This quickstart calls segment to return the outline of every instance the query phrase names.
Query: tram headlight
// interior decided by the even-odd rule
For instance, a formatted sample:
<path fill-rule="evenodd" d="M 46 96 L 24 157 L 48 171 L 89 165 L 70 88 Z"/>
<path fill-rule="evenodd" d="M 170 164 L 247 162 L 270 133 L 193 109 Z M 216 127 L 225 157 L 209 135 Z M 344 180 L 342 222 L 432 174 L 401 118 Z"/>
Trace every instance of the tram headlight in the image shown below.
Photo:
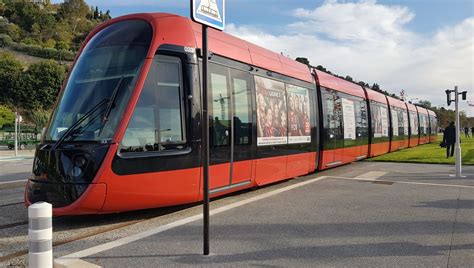
<path fill-rule="evenodd" d="M 76 166 L 72 169 L 71 176 L 72 174 L 72 176 L 77 178 L 77 177 L 81 176 L 82 172 L 81 168 L 80 168 Z"/>
<path fill-rule="evenodd" d="M 75 167 L 77 167 L 81 168 L 86 165 L 87 160 L 82 156 L 77 156 L 76 158 L 75 156 L 74 163 Z"/>
<path fill-rule="evenodd" d="M 71 176 L 75 177 L 76 178 L 81 177 L 85 169 L 87 164 L 87 160 L 84 155 L 77 155 L 76 157 L 75 155 L 73 162 L 73 166 L 71 170 Z"/>

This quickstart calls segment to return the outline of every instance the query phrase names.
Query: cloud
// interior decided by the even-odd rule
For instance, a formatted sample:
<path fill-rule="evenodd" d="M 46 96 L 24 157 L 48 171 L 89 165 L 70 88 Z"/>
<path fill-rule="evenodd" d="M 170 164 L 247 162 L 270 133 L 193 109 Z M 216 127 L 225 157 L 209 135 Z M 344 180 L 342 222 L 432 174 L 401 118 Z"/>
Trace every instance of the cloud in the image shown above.
<path fill-rule="evenodd" d="M 404 88 L 410 98 L 418 98 L 431 101 L 435 105 L 445 104 L 444 89 L 458 85 L 461 89 L 470 91 L 470 99 L 474 101 L 474 17 L 468 18 L 453 26 L 444 27 L 431 36 L 426 36 L 410 31 L 407 24 L 415 18 L 415 14 L 408 7 L 383 5 L 373 1 L 362 1 L 354 3 L 328 1 L 314 9 L 295 9 L 292 14 L 297 21 L 286 26 L 285 34 L 275 35 L 251 26 L 231 24 L 227 26 L 227 32 L 276 52 L 283 52 L 293 57 L 307 57 L 313 65 L 321 65 L 340 75 L 347 75 L 371 83 L 378 83 L 385 90 L 397 94 Z"/>

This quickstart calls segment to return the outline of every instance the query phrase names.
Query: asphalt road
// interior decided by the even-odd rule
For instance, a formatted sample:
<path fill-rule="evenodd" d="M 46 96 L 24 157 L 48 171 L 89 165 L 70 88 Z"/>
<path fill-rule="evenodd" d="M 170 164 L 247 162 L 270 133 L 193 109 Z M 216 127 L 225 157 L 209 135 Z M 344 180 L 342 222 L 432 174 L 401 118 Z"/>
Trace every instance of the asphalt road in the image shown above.
<path fill-rule="evenodd" d="M 18 157 L 20 158 L 6 159 L 0 159 L 0 183 L 5 182 L 9 182 L 21 180 L 26 180 L 29 176 L 31 172 L 33 160 L 32 157 Z"/>
<path fill-rule="evenodd" d="M 116 214 L 55 218 L 53 222 L 54 236 L 54 257 L 58 258 L 84 250 L 90 250 L 80 260 L 106 267 L 206 266 L 291 266 L 372 267 L 415 266 L 474 267 L 474 166 L 464 168 L 467 178 L 457 179 L 448 176 L 454 172 L 453 166 L 437 165 L 378 163 L 364 161 L 326 171 L 217 199 L 212 201 L 210 209 L 217 210 L 256 198 L 324 176 L 321 180 L 227 210 L 211 216 L 211 257 L 201 256 L 202 242 L 202 221 L 198 219 L 166 229 L 168 225 L 201 214 L 201 206 L 193 205 L 182 207 L 154 209 Z M 25 266 L 27 243 L 27 211 L 23 203 L 23 185 L 14 186 L 0 189 L 0 266 Z M 30 174 L 32 159 L 16 161 L 0 161 L 0 171 L 9 181 Z M 93 248 L 110 243 L 115 246 L 99 251 Z M 141 234 L 165 227 L 164 231 L 144 236 Z M 141 239 L 120 244 L 121 239 L 129 239 L 137 236 Z"/>
<path fill-rule="evenodd" d="M 326 172 L 326 178 L 240 206 L 216 214 L 211 217 L 211 256 L 202 257 L 202 220 L 196 220 L 150 235 L 142 235 L 141 239 L 127 243 L 127 238 L 91 249 L 95 254 L 84 256 L 82 260 L 105 267 L 151 267 L 186 266 L 221 267 L 225 266 L 318 267 L 474 267 L 474 168 L 466 168 L 465 172 L 471 174 L 468 178 L 455 180 L 449 177 L 451 167 L 435 165 L 421 165 L 363 162 L 344 167 L 347 172 Z"/>

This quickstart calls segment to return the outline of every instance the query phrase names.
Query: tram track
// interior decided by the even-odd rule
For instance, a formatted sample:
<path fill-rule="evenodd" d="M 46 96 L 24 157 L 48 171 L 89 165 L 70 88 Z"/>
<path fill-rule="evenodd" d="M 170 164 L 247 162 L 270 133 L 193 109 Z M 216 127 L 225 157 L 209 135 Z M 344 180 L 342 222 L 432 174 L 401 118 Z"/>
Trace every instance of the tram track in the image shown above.
<path fill-rule="evenodd" d="M 95 230 L 84 234 L 68 238 L 56 241 L 53 241 L 53 248 L 57 246 L 63 245 L 69 243 L 71 243 L 83 239 L 111 231 L 126 227 L 148 220 L 149 219 L 140 219 L 142 220 L 137 220 L 114 226 L 103 228 L 99 230 Z M 27 249 L 21 250 L 13 252 L 7 255 L 0 257 L 0 263 L 11 260 L 18 257 L 28 254 L 28 250 Z M 28 224 L 28 221 L 16 223 L 0 226 L 0 230 Z"/>
<path fill-rule="evenodd" d="M 23 225 L 27 225 L 28 223 L 28 221 L 19 221 L 21 222 L 16 222 L 8 224 L 2 225 L 0 225 L 0 230 L 1 230 L 17 227 Z"/>
<path fill-rule="evenodd" d="M 11 206 L 16 205 L 24 204 L 24 202 L 22 201 L 20 202 L 19 202 L 4 204 L 0 205 L 0 208 Z"/>
<path fill-rule="evenodd" d="M 62 216 L 53 218 L 53 229 L 55 234 L 62 233 L 62 238 L 57 239 L 53 239 L 53 248 L 87 238 L 124 228 L 172 213 L 189 206 L 180 206 L 178 207 L 164 208 L 158 209 L 146 210 L 139 212 L 112 215 L 90 216 L 83 216 L 81 221 L 77 221 L 78 217 L 77 216 L 73 217 Z M 11 261 L 17 258 L 21 258 L 28 254 L 27 244 L 27 236 L 22 232 L 22 239 L 16 242 L 16 249 L 15 249 L 3 256 L 0 256 L 0 263 L 4 264 L 6 262 Z M 28 220 L 2 225 L 0 225 L 0 231 L 4 232 L 8 229 L 24 225 L 28 226 Z M 79 225 L 71 227 L 72 222 L 82 222 Z M 82 231 L 88 228 L 92 230 Z M 102 218 L 97 222 L 98 217 Z M 63 236 L 67 233 L 66 237 Z"/>

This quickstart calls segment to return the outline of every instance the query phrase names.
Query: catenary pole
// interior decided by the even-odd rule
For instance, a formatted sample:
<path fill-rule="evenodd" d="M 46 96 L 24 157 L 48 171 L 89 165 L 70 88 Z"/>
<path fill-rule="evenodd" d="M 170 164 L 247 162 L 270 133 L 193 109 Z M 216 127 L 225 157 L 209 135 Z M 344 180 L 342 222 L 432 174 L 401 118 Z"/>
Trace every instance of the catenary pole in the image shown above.
<path fill-rule="evenodd" d="M 203 69 L 202 76 L 203 74 L 202 82 L 203 80 L 202 93 L 202 150 L 203 172 L 203 255 L 209 255 L 210 246 L 209 245 L 209 129 L 208 106 L 208 78 L 208 26 L 202 24 L 202 33 Z"/>
<path fill-rule="evenodd" d="M 455 148 L 456 160 L 455 158 L 456 164 L 456 177 L 458 178 L 462 176 L 461 174 L 462 170 L 461 165 L 461 157 L 460 136 L 460 127 L 459 106 L 459 97 L 458 88 L 456 85 L 454 89 L 455 97 L 455 123 L 456 133 L 455 138 L 456 136 L 455 144 Z"/>

